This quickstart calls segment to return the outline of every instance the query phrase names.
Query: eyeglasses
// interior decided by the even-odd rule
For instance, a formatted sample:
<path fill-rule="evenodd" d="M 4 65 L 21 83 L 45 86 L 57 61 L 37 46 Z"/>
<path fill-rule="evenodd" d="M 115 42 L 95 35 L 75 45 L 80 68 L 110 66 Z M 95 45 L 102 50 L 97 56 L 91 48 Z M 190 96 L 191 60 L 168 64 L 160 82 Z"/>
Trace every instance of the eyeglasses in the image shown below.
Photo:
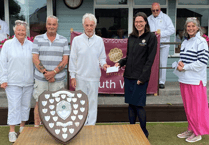
<path fill-rule="evenodd" d="M 188 17 L 187 20 L 197 20 L 197 18 L 195 17 Z"/>
<path fill-rule="evenodd" d="M 152 12 L 158 12 L 160 10 L 158 9 L 154 10 L 153 8 Z"/>
<path fill-rule="evenodd" d="M 139 23 L 140 24 L 146 21 L 136 21 L 134 22 L 138 24 Z"/>
<path fill-rule="evenodd" d="M 15 23 L 15 25 L 22 25 L 26 27 L 27 27 L 27 22 L 19 20 L 16 20 Z"/>

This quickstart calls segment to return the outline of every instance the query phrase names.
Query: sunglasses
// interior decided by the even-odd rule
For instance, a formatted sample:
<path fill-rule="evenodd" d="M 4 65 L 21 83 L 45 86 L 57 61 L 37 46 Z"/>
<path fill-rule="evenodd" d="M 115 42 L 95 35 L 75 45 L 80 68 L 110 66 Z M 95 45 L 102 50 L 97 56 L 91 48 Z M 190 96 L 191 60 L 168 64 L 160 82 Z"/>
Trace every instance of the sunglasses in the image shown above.
<path fill-rule="evenodd" d="M 15 25 L 22 25 L 26 27 L 27 27 L 27 22 L 22 21 L 20 20 L 16 20 L 15 23 Z"/>
<path fill-rule="evenodd" d="M 188 17 L 187 20 L 197 20 L 197 18 L 195 17 Z"/>
<path fill-rule="evenodd" d="M 160 10 L 158 9 L 154 10 L 151 11 L 153 12 L 158 12 Z"/>

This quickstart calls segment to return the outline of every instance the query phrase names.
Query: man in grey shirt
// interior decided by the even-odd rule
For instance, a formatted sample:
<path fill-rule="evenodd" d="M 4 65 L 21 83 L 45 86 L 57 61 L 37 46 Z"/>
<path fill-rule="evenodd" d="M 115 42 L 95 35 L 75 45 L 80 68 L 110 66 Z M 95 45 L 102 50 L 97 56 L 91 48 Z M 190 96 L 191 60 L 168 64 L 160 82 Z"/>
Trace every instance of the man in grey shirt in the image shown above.
<path fill-rule="evenodd" d="M 38 127 L 40 123 L 40 119 L 38 113 L 38 96 L 46 90 L 49 91 L 56 91 L 62 88 L 64 88 L 64 80 L 66 76 L 64 69 L 68 62 L 68 59 L 70 52 L 68 45 L 68 42 L 66 38 L 58 34 L 57 35 L 58 22 L 58 18 L 54 16 L 49 16 L 48 15 L 46 24 L 47 32 L 44 34 L 36 36 L 34 40 L 32 52 L 33 54 L 33 62 L 35 66 L 35 78 L 34 91 L 33 95 L 35 100 L 36 100 L 36 105 L 34 111 L 35 127 Z"/>

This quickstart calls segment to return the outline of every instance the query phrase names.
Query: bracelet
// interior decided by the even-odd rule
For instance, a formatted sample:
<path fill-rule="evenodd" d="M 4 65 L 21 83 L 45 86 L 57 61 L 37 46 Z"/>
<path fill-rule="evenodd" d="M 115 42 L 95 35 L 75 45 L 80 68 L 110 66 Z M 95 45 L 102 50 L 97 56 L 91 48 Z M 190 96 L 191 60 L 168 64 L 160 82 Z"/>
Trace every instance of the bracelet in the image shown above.
<path fill-rule="evenodd" d="M 55 74 L 57 74 L 56 70 L 54 70 Z"/>

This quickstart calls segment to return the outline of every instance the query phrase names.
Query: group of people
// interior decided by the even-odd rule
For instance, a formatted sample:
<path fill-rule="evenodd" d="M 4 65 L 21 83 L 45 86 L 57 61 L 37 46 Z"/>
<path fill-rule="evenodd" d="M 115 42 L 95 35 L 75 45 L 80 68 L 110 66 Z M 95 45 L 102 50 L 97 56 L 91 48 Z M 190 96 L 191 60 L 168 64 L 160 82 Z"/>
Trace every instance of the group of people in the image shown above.
<path fill-rule="evenodd" d="M 104 44 L 102 38 L 94 34 L 96 23 L 96 19 L 94 15 L 88 13 L 83 16 L 82 22 L 84 29 L 84 33 L 74 39 L 71 48 L 71 54 L 68 46 L 68 42 L 66 38 L 58 34 L 57 35 L 58 22 L 58 18 L 54 16 L 47 16 L 46 25 L 47 32 L 44 34 L 36 36 L 33 43 L 26 38 L 28 24 L 26 22 L 19 20 L 15 20 L 15 25 L 13 29 L 15 34 L 13 39 L 7 40 L 4 44 L 0 56 L 0 81 L 1 87 L 5 89 L 8 101 L 8 118 L 7 123 L 10 127 L 9 136 L 9 142 L 16 142 L 17 134 L 15 131 L 15 125 L 20 124 L 19 132 L 21 133 L 25 126 L 25 122 L 29 119 L 29 115 L 31 98 L 33 96 L 36 101 L 36 104 L 34 110 L 34 127 L 39 127 L 41 121 L 38 112 L 38 101 L 39 95 L 45 91 L 57 91 L 64 87 L 64 80 L 66 76 L 66 72 L 63 70 L 69 61 L 69 54 L 70 58 L 69 69 L 71 77 L 71 85 L 77 89 L 75 90 L 81 90 L 87 94 L 89 102 L 89 111 L 85 125 L 95 125 L 97 117 L 97 103 L 99 83 L 101 74 L 100 69 L 100 65 L 105 71 L 108 66 L 106 63 L 106 56 Z"/>
<path fill-rule="evenodd" d="M 36 36 L 33 43 L 26 39 L 27 23 L 23 21 L 16 20 L 14 30 L 15 35 L 13 39 L 6 41 L 2 49 L 0 57 L 0 81 L 1 87 L 5 89 L 8 101 L 8 125 L 10 125 L 9 140 L 11 143 L 16 141 L 15 125 L 20 124 L 20 132 L 22 131 L 29 116 L 31 95 L 38 101 L 38 97 L 44 90 L 55 91 L 64 87 L 65 74 L 64 69 L 67 64 L 69 58 L 69 70 L 71 78 L 71 85 L 77 90 L 81 90 L 87 94 L 89 102 L 89 111 L 85 125 L 95 125 L 97 117 L 97 106 L 99 82 L 101 74 L 100 65 L 105 71 L 109 66 L 106 62 L 106 56 L 104 43 L 101 37 L 95 35 L 95 31 L 97 20 L 93 14 L 86 13 L 83 17 L 82 21 L 84 32 L 73 39 L 70 52 L 67 39 L 57 33 L 58 23 L 57 17 L 53 16 L 48 16 L 46 22 L 47 33 Z M 139 12 L 134 16 L 133 23 L 133 30 L 128 38 L 127 51 L 126 57 L 117 62 L 114 66 L 126 66 L 124 73 L 125 90 L 125 102 L 129 104 L 128 111 L 129 121 L 132 125 L 136 123 L 136 117 L 138 116 L 141 128 L 148 139 L 149 133 L 146 127 L 146 114 L 144 107 L 146 104 L 146 92 L 153 62 L 156 54 L 157 46 L 157 39 L 154 32 L 160 29 L 161 41 L 169 42 L 169 37 L 174 31 L 173 25 L 169 17 L 165 14 L 161 12 L 159 3 L 153 3 L 151 10 L 153 15 L 147 17 L 144 12 Z M 195 142 L 201 140 L 201 135 L 209 134 L 209 114 L 206 85 L 207 81 L 207 74 L 206 70 L 208 58 L 208 47 L 205 39 L 201 37 L 201 30 L 199 22 L 196 18 L 188 18 L 184 27 L 184 35 L 187 39 L 182 43 L 180 55 L 181 59 L 179 61 L 177 69 L 181 74 L 179 78 L 181 92 L 187 118 L 188 122 L 188 130 L 176 136 L 180 138 L 186 138 L 186 142 Z M 35 127 L 39 127 L 41 121 L 38 114 L 38 102 L 34 111 Z M 160 57 L 167 57 L 169 49 L 168 45 L 162 46 L 160 52 Z M 165 59 L 161 58 L 162 66 L 166 64 Z M 164 86 L 165 78 L 160 80 Z"/>

